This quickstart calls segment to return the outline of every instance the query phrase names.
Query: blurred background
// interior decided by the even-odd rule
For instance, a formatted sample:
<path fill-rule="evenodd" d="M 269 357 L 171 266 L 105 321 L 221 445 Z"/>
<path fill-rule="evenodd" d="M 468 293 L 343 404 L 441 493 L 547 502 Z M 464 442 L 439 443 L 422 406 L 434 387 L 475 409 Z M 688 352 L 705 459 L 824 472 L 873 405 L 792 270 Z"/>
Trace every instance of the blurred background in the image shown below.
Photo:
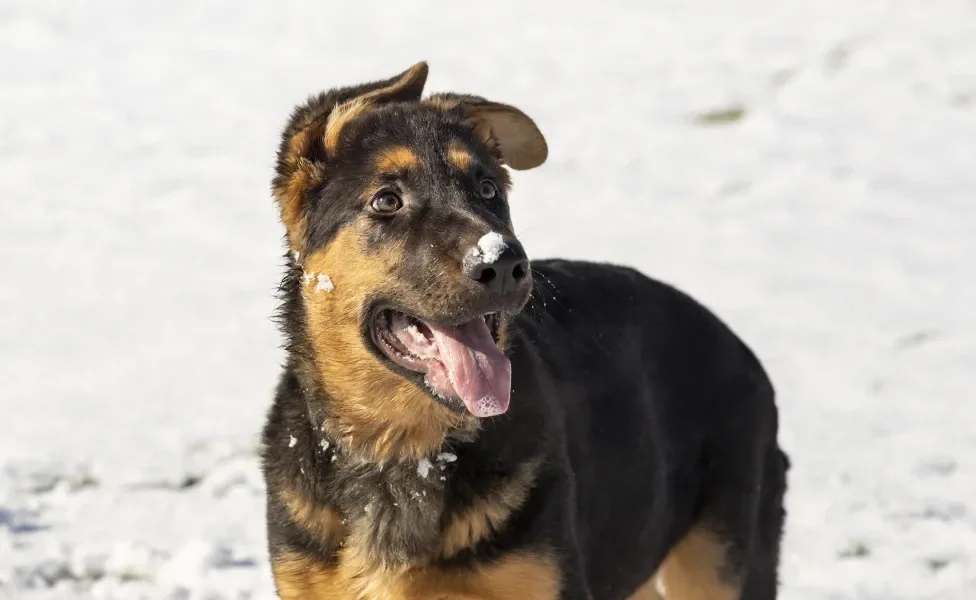
<path fill-rule="evenodd" d="M 391 76 L 419 60 L 430 61 L 429 90 L 474 93 L 518 106 L 534 118 L 548 138 L 551 158 L 540 170 L 514 174 L 513 218 L 530 255 L 607 260 L 631 265 L 692 293 L 742 335 L 767 366 L 779 393 L 783 444 L 793 458 L 782 574 L 785 600 L 976 598 L 976 429 L 972 415 L 976 349 L 976 2 L 960 0 L 696 0 L 451 3 L 427 1 L 299 2 L 2 0 L 0 18 L 0 598 L 271 599 L 264 534 L 263 491 L 255 454 L 258 433 L 283 357 L 271 319 L 285 246 L 268 187 L 280 128 L 294 105 L 321 89 Z"/>

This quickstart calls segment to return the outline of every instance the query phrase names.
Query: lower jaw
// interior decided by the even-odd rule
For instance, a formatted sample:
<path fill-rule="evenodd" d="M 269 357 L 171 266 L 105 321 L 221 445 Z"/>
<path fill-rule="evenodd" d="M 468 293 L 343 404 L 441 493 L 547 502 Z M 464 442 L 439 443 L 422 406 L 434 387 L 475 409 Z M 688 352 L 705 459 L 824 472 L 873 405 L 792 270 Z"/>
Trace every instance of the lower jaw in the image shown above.
<path fill-rule="evenodd" d="M 462 401 L 451 393 L 442 391 L 432 380 L 433 372 L 438 369 L 444 369 L 443 365 L 435 364 L 436 359 L 422 359 L 418 357 L 409 358 L 410 366 L 392 358 L 389 353 L 403 354 L 400 350 L 383 340 L 378 338 L 375 344 L 383 357 L 396 369 L 404 371 L 406 378 L 414 380 L 423 389 L 429 393 L 440 403 L 456 412 L 467 411 Z M 386 349 L 380 345 L 387 345 Z"/>
<path fill-rule="evenodd" d="M 449 381 L 445 371 L 447 370 L 441 365 L 433 365 L 423 377 L 425 387 L 440 401 L 450 408 L 454 408 L 467 411 L 462 400 L 454 394 L 453 389 L 445 390 L 445 381 Z M 442 381 L 439 385 L 436 381 L 439 377 Z M 451 387 L 448 382 L 447 387 Z"/>
<path fill-rule="evenodd" d="M 425 376 L 424 383 L 425 390 L 432 396 L 437 403 L 447 408 L 455 415 L 463 417 L 475 418 L 468 410 L 461 399 L 454 396 L 446 396 L 435 388 Z"/>

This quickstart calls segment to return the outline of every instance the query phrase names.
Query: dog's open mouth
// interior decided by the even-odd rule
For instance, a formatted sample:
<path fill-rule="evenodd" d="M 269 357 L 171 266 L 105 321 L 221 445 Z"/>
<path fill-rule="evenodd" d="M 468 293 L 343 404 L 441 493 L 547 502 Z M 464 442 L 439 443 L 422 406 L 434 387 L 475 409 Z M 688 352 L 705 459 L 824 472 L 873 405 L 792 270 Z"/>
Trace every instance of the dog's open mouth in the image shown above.
<path fill-rule="evenodd" d="M 497 348 L 498 318 L 497 312 L 481 316 L 457 325 L 445 326 L 425 321 L 392 309 L 377 311 L 369 325 L 373 341 L 382 352 L 395 363 L 409 370 L 426 374 L 425 383 L 437 394 L 445 398 L 461 400 L 470 413 L 478 417 L 489 417 L 504 413 L 508 408 L 511 392 L 511 365 L 509 359 Z"/>

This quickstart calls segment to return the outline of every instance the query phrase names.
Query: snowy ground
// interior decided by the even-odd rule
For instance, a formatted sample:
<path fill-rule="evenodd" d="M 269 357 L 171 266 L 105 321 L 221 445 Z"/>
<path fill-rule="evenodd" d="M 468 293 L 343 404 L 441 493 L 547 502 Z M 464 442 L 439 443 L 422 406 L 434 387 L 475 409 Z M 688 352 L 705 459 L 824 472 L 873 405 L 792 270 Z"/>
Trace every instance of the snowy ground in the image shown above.
<path fill-rule="evenodd" d="M 780 392 L 784 444 L 794 458 L 782 593 L 785 599 L 959 600 L 976 597 L 976 429 L 972 416 L 976 359 L 976 4 L 970 0 L 683 0 L 526 3 L 508 0 L 473 6 L 432 2 L 252 2 L 171 0 L 167 2 L 7 0 L 0 4 L 0 473 L 0 598 L 271 598 L 264 545 L 262 484 L 255 463 L 255 441 L 281 359 L 270 317 L 280 264 L 280 231 L 268 192 L 275 138 L 293 104 L 319 88 L 390 75 L 423 58 L 431 62 L 430 88 L 478 93 L 518 105 L 537 120 L 550 141 L 551 161 L 539 171 L 517 174 L 513 215 L 531 255 L 585 257 L 629 263 L 684 288 L 711 306 L 747 339 L 767 365 Z"/>

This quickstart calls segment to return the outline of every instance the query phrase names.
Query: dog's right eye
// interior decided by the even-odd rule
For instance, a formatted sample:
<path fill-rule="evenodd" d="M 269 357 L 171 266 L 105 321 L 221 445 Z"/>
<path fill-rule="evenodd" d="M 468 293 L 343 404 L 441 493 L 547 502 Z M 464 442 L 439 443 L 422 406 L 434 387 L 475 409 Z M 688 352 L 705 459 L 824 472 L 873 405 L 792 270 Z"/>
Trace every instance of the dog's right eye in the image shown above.
<path fill-rule="evenodd" d="M 370 206 L 373 211 L 379 213 L 387 214 L 395 212 L 402 207 L 402 200 L 399 195 L 391 191 L 385 191 L 377 194 L 372 200 Z"/>
<path fill-rule="evenodd" d="M 498 189 L 494 182 L 489 179 L 483 179 L 480 184 L 479 192 L 483 199 L 489 200 L 495 198 L 498 194 Z"/>

